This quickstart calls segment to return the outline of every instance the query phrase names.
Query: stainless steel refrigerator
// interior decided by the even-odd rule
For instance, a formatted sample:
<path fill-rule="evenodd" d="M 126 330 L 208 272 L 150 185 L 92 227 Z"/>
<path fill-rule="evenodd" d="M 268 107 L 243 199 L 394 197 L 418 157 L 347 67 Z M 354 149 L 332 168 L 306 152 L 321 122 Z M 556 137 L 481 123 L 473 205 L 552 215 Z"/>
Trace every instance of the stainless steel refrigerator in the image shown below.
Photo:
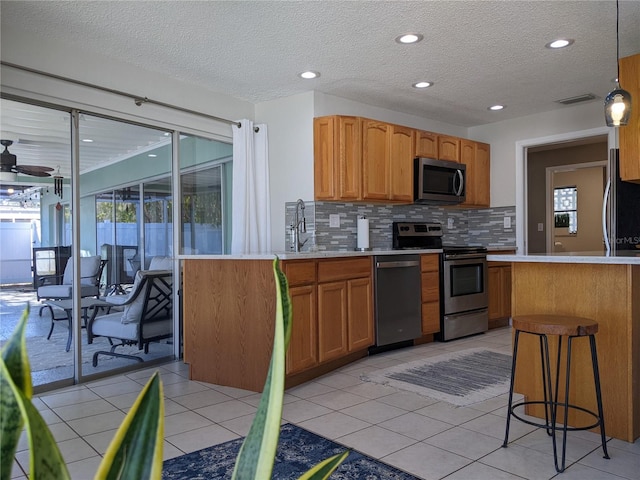
<path fill-rule="evenodd" d="M 608 176 L 604 197 L 602 217 L 603 223 L 603 233 L 605 244 L 605 249 L 609 251 L 611 255 L 619 255 L 632 254 L 633 250 L 640 254 L 640 184 L 622 181 L 619 174 L 619 149 L 611 149 L 609 157 Z"/>

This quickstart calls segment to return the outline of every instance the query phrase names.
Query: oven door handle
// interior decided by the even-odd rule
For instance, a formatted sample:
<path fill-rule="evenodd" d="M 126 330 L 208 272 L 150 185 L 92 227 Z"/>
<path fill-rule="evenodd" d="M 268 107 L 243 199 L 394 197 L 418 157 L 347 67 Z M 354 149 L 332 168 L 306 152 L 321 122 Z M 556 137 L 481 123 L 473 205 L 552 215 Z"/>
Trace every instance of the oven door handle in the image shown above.
<path fill-rule="evenodd" d="M 376 268 L 383 268 L 381 269 L 390 268 L 406 268 L 419 266 L 419 261 L 393 261 L 391 262 L 376 262 Z"/>

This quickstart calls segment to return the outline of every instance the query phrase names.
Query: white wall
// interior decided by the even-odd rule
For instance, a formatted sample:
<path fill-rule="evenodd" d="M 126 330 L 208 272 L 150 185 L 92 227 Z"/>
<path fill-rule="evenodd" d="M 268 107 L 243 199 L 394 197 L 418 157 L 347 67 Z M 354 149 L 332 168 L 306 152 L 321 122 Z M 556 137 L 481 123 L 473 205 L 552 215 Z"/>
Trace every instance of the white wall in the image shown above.
<path fill-rule="evenodd" d="M 603 105 L 599 100 L 587 103 L 557 110 L 469 128 L 468 132 L 469 138 L 491 144 L 491 206 L 496 207 L 516 205 L 516 142 L 567 133 L 593 129 L 605 126 Z"/>
<path fill-rule="evenodd" d="M 292 202 L 300 198 L 306 201 L 313 201 L 314 195 L 313 123 L 313 91 L 273 101 L 256 104 L 256 123 L 267 123 L 268 129 L 270 177 L 272 245 L 273 251 L 285 251 L 285 202 Z"/>

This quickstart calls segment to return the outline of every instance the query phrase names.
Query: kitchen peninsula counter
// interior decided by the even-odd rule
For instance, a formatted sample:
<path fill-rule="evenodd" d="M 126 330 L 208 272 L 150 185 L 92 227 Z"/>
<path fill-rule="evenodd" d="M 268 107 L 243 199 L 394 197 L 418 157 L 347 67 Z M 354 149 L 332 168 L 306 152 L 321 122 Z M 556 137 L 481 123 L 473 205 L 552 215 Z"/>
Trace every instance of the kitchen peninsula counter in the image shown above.
<path fill-rule="evenodd" d="M 272 349 L 275 313 L 275 285 L 272 267 L 276 255 L 289 283 L 292 306 L 296 321 L 287 357 L 286 379 L 288 388 L 323 374 L 367 355 L 369 347 L 375 343 L 374 328 L 373 276 L 374 258 L 378 255 L 404 256 L 415 253 L 436 262 L 442 249 L 398 250 L 379 249 L 368 251 L 349 251 L 277 252 L 269 254 L 213 255 L 183 258 L 183 293 L 184 357 L 190 368 L 190 379 L 261 392 L 266 377 Z M 423 337 L 434 334 L 424 330 Z"/>
<path fill-rule="evenodd" d="M 598 252 L 580 252 L 575 254 L 561 253 L 550 255 L 489 255 L 487 260 L 510 263 L 512 268 L 512 316 L 531 314 L 561 314 L 591 318 L 598 322 L 599 328 L 596 338 L 603 399 L 606 434 L 631 443 L 640 437 L 640 257 L 634 252 L 626 255 L 606 256 Z M 570 403 L 597 411 L 588 341 L 578 340 L 573 342 Z M 538 339 L 531 335 L 521 335 L 515 390 L 530 399 L 543 399 Z M 581 412 L 570 411 L 569 423 L 575 426 L 588 424 L 590 418 Z M 531 405 L 527 413 L 544 418 L 544 412 Z M 552 350 L 558 344 L 552 341 Z"/>

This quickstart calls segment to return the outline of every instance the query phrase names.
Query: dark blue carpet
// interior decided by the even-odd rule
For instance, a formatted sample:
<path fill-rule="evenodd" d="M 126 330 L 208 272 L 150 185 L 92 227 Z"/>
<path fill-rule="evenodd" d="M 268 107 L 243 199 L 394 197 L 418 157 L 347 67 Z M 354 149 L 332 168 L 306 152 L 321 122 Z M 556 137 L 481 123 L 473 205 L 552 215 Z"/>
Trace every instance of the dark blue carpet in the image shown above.
<path fill-rule="evenodd" d="M 310 468 L 328 457 L 343 452 L 348 448 L 295 425 L 286 424 L 281 427 L 281 431 L 272 478 L 280 480 L 296 479 Z M 235 460 L 243 439 L 238 439 L 207 448 L 165 461 L 163 465 L 162 480 L 211 479 L 230 479 L 235 465 Z M 416 477 L 352 450 L 350 454 L 330 478 L 334 480 L 359 480 L 366 479 L 384 480 L 388 479 L 417 480 Z"/>

